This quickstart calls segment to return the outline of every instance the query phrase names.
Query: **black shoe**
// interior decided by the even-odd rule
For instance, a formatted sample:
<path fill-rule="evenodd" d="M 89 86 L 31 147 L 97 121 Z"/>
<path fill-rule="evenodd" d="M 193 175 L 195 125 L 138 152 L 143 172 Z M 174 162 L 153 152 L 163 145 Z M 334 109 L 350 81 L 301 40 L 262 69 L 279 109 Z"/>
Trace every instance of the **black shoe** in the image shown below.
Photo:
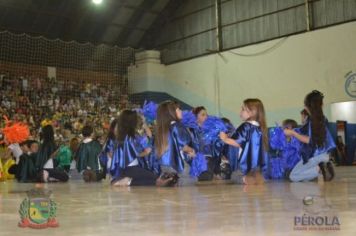
<path fill-rule="evenodd" d="M 97 181 L 97 177 L 95 172 L 91 170 L 85 170 L 83 173 L 83 180 L 86 182 L 93 182 Z"/>
<path fill-rule="evenodd" d="M 291 170 L 286 170 L 284 176 L 285 174 L 285 179 L 289 180 L 290 178 L 289 179 L 290 176 Z"/>
<path fill-rule="evenodd" d="M 320 170 L 322 174 L 324 182 L 325 181 L 327 181 L 327 176 L 325 163 L 321 162 L 322 163 L 319 163 Z"/>
<path fill-rule="evenodd" d="M 159 178 L 163 180 L 161 181 L 166 183 L 164 185 L 164 186 L 171 187 L 173 187 L 177 185 L 179 178 L 178 174 L 174 173 L 163 173 Z M 166 182 L 167 181 L 164 181 L 168 179 L 172 179 L 168 182 Z"/>
<path fill-rule="evenodd" d="M 227 180 L 231 179 L 231 175 L 232 173 L 231 168 L 229 163 L 225 162 L 223 163 L 221 163 L 220 168 L 220 177 L 221 175 L 222 179 Z"/>
<path fill-rule="evenodd" d="M 329 176 L 328 181 L 330 181 L 335 177 L 335 173 L 333 165 L 331 162 L 327 162 L 326 167 L 327 165 L 327 171 L 329 172 Z"/>
<path fill-rule="evenodd" d="M 210 181 L 212 180 L 214 176 L 213 172 L 209 171 L 205 171 L 201 173 L 198 177 L 198 181 Z"/>
<path fill-rule="evenodd" d="M 102 171 L 97 171 L 96 174 L 96 180 L 97 182 L 101 181 L 101 180 L 106 178 L 106 174 Z"/>

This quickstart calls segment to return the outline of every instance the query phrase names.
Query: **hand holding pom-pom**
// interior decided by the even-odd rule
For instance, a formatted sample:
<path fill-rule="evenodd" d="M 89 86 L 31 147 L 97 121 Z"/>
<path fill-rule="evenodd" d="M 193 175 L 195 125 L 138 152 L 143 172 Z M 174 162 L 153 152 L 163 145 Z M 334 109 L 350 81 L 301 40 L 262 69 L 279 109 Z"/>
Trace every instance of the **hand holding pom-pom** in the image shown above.
<path fill-rule="evenodd" d="M 219 136 L 222 141 L 226 140 L 228 137 L 228 135 L 224 132 L 220 132 Z"/>
<path fill-rule="evenodd" d="M 202 129 L 204 133 L 204 138 L 206 142 L 207 143 L 211 143 L 215 141 L 218 137 L 220 132 L 227 132 L 228 130 L 222 119 L 214 116 L 208 116 L 208 117 L 202 126 Z"/>
<path fill-rule="evenodd" d="M 145 148 L 143 152 L 144 156 L 147 156 L 151 153 L 152 149 L 153 148 Z"/>
<path fill-rule="evenodd" d="M 287 137 L 288 135 L 289 137 L 294 135 L 295 131 L 291 129 L 284 129 L 284 133 Z"/>
<path fill-rule="evenodd" d="M 196 116 L 190 111 L 183 111 L 182 114 L 182 121 L 181 119 L 182 124 L 186 127 L 195 129 L 199 127 L 198 126 L 196 119 Z"/>
<path fill-rule="evenodd" d="M 194 150 L 192 150 L 192 151 L 187 153 L 190 158 L 195 158 L 196 156 L 196 154 Z"/>

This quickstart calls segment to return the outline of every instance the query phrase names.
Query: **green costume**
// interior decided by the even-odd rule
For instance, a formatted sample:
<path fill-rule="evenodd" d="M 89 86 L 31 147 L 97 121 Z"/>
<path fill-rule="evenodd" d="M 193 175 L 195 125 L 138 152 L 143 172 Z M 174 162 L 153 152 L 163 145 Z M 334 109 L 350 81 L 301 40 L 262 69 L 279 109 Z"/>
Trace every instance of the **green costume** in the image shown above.
<path fill-rule="evenodd" d="M 81 172 L 88 169 L 95 171 L 96 171 L 100 170 L 99 159 L 99 155 L 102 149 L 102 148 L 99 142 L 95 140 L 88 142 L 83 142 L 81 143 L 77 152 L 75 158 L 77 162 L 77 168 L 78 172 Z"/>
<path fill-rule="evenodd" d="M 55 143 L 53 142 L 47 142 L 41 144 L 38 152 L 37 155 L 35 165 L 37 171 L 42 170 L 44 166 L 50 157 L 56 150 L 57 149 Z"/>
<path fill-rule="evenodd" d="M 57 167 L 68 172 L 69 171 L 72 159 L 72 153 L 69 147 L 64 145 L 63 145 L 61 146 L 60 146 L 59 150 L 55 158 L 58 164 L 58 166 Z"/>
<path fill-rule="evenodd" d="M 20 159 L 18 165 L 16 165 L 16 171 L 15 175 L 16 179 L 20 182 L 25 182 L 23 183 L 30 182 L 35 182 L 37 177 L 37 172 L 35 166 L 36 153 L 28 155 L 29 154 L 22 154 L 20 157 Z"/>

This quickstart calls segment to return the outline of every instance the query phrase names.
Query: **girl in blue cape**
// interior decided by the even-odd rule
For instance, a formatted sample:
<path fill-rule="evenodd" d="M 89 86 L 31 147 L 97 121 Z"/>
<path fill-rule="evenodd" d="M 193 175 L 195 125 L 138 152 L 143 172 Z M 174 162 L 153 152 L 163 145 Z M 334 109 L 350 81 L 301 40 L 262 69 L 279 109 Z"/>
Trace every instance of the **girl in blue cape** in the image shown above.
<path fill-rule="evenodd" d="M 300 150 L 301 159 L 292 170 L 289 176 L 290 180 L 294 182 L 312 180 L 318 177 L 320 169 L 325 181 L 331 181 L 334 176 L 334 170 L 329 158 L 329 153 L 335 148 L 335 144 L 329 131 L 327 128 L 327 122 L 322 109 L 324 96 L 320 91 L 315 90 L 306 95 L 304 102 L 305 108 L 308 113 L 308 118 L 305 124 L 300 128 L 299 133 L 294 130 L 285 129 L 284 132 L 287 136 L 294 137 L 302 143 Z"/>
<path fill-rule="evenodd" d="M 111 184 L 114 186 L 168 186 L 172 179 L 170 178 L 163 179 L 152 172 L 140 166 L 140 159 L 147 156 L 152 152 L 152 148 L 143 144 L 141 140 L 142 137 L 137 132 L 139 117 L 136 111 L 125 110 L 120 113 L 115 131 L 117 140 L 116 144 L 116 148 L 113 155 L 110 170 L 113 179 Z"/>
<path fill-rule="evenodd" d="M 185 166 L 185 162 L 186 162 L 196 157 L 196 151 L 191 147 L 192 140 L 188 130 L 180 121 L 182 118 L 182 112 L 176 102 L 171 101 L 167 101 L 160 104 L 157 111 L 157 122 L 154 142 L 155 146 L 155 153 L 161 167 L 161 171 L 163 175 L 168 174 L 174 174 L 183 173 Z"/>
<path fill-rule="evenodd" d="M 204 162 L 203 165 L 207 167 L 203 169 L 205 170 L 199 171 L 202 173 L 197 173 L 198 181 L 210 181 L 213 179 L 216 162 L 213 158 L 212 147 L 212 143 L 205 139 L 205 135 L 202 126 L 206 120 L 207 120 L 208 116 L 206 108 L 202 106 L 198 106 L 193 109 L 192 112 L 195 116 L 197 125 L 189 129 L 192 135 L 192 145 L 196 153 L 203 155 L 202 161 Z"/>
<path fill-rule="evenodd" d="M 223 142 L 233 147 L 238 148 L 238 152 L 231 153 L 229 157 L 230 163 L 236 163 L 236 159 L 238 162 L 233 170 L 239 169 L 243 173 L 243 178 L 242 180 L 244 184 L 259 184 L 263 183 L 263 177 L 258 169 L 265 169 L 267 162 L 268 141 L 266 120 L 265 119 L 265 112 L 263 104 L 259 99 L 246 99 L 243 103 L 240 113 L 240 118 L 245 122 L 238 127 L 230 139 L 227 134 L 223 132 L 220 133 L 220 137 Z"/>
<path fill-rule="evenodd" d="M 139 114 L 138 119 L 138 133 L 137 140 L 143 148 L 153 148 L 153 136 L 152 132 L 150 128 L 146 122 L 146 120 L 145 116 Z M 160 167 L 158 162 L 155 156 L 153 151 L 151 151 L 150 154 L 142 158 L 139 158 L 139 165 L 143 168 L 149 170 L 153 172 L 157 175 L 160 175 Z"/>
<path fill-rule="evenodd" d="M 105 178 L 107 173 L 108 173 L 111 163 L 112 158 L 116 145 L 116 140 L 115 129 L 118 121 L 117 119 L 113 119 L 110 124 L 109 131 L 107 138 L 99 157 L 100 163 L 103 169 L 103 174 Z"/>

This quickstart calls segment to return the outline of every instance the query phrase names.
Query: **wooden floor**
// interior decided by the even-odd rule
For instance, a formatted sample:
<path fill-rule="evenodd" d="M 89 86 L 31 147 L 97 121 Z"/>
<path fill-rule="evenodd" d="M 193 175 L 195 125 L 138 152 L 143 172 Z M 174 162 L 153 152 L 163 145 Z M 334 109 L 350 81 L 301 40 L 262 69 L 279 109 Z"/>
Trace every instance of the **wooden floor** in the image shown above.
<path fill-rule="evenodd" d="M 20 184 L 14 181 L 0 182 L 0 235 L 44 235 L 48 236 L 61 235 L 69 236 L 82 235 L 211 235 L 350 235 L 356 235 L 356 167 L 337 167 L 337 178 L 331 183 L 318 182 L 300 183 L 292 183 L 285 181 L 277 181 L 269 182 L 262 186 L 245 187 L 241 185 L 217 182 L 171 188 L 140 187 L 122 188 L 111 188 L 107 182 L 87 184 L 77 180 L 64 184 L 46 184 L 37 186 L 48 189 L 53 190 L 53 198 L 58 204 L 58 220 L 61 227 L 41 230 L 25 229 L 17 227 L 19 219 L 18 209 L 21 202 L 26 196 L 26 191 L 36 186 L 35 184 Z M 319 216 L 333 218 L 337 217 L 340 224 L 339 230 L 331 230 L 325 227 L 317 228 L 313 226 L 298 231 L 295 227 L 295 220 L 304 215 L 309 218 Z M 308 196 L 313 197 L 314 203 L 308 206 L 303 204 L 303 199 Z"/>

